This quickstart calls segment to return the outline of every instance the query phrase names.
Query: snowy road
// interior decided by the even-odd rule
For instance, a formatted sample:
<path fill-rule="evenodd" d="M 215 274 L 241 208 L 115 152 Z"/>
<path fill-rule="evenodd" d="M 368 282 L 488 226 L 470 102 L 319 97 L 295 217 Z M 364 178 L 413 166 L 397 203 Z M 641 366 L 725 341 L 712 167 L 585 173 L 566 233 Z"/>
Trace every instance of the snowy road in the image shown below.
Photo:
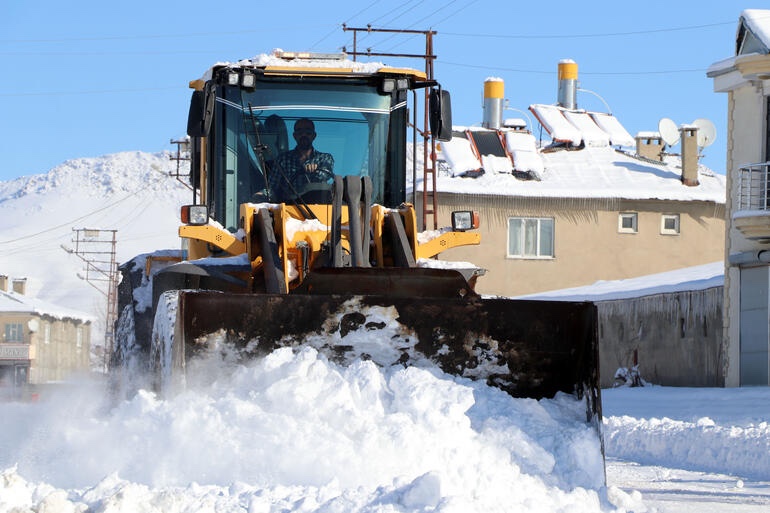
<path fill-rule="evenodd" d="M 770 481 L 753 481 L 720 474 L 714 474 L 655 466 L 645 466 L 630 462 L 608 459 L 607 464 L 607 472 L 608 486 L 616 486 L 630 494 L 634 490 L 640 493 L 644 504 L 649 510 L 661 513 L 755 513 L 770 511 Z"/>
<path fill-rule="evenodd" d="M 770 391 L 767 387 L 738 389 L 677 389 L 660 387 L 638 389 L 619 389 L 602 391 L 605 410 L 605 436 L 608 443 L 607 474 L 608 488 L 617 487 L 637 499 L 633 512 L 684 513 L 756 513 L 770 511 L 770 452 L 768 448 L 768 421 L 770 410 Z"/>

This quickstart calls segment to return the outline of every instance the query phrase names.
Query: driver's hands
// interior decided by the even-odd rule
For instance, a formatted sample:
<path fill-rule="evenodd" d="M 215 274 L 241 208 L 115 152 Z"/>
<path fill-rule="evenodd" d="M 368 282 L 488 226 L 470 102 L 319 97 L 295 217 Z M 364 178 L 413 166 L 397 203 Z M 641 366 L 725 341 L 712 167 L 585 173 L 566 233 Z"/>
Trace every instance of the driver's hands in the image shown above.
<path fill-rule="evenodd" d="M 312 182 L 319 182 L 327 180 L 334 175 L 331 171 L 324 167 L 319 167 L 319 163 L 308 162 L 303 165 L 303 167 L 306 173 L 307 179 Z"/>

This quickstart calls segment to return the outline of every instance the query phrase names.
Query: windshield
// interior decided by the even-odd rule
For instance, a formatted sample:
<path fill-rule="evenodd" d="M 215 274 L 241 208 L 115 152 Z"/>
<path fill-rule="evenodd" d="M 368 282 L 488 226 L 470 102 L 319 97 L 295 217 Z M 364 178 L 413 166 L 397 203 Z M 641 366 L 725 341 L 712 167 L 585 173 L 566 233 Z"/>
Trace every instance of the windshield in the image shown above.
<path fill-rule="evenodd" d="M 373 201 L 382 203 L 387 188 L 387 146 L 391 115 L 391 96 L 378 94 L 377 88 L 362 81 L 304 82 L 269 81 L 258 81 L 256 90 L 250 91 L 234 87 L 223 87 L 217 97 L 214 128 L 212 136 L 211 197 L 215 218 L 229 228 L 237 227 L 240 203 L 249 202 L 294 203 L 300 200 L 309 203 L 330 203 L 333 175 L 371 176 L 373 185 Z"/>

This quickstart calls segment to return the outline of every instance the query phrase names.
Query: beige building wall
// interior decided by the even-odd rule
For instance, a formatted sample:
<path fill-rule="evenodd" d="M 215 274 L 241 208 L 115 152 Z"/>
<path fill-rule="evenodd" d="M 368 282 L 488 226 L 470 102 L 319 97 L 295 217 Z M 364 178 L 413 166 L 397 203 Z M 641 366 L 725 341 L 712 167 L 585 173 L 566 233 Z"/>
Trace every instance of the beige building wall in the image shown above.
<path fill-rule="evenodd" d="M 40 316 L 22 313 L 0 313 L 0 334 L 3 338 L 0 343 L 8 343 L 5 339 L 5 325 L 9 323 L 21 324 L 23 329 L 22 344 L 29 345 L 29 370 L 28 379 L 30 384 L 41 384 L 65 380 L 76 373 L 87 373 L 90 369 L 90 323 L 76 322 L 68 319 L 62 320 L 47 316 Z M 15 363 L 12 361 L 0 360 L 0 365 Z"/>
<path fill-rule="evenodd" d="M 597 281 L 623 279 L 720 261 L 724 256 L 724 205 L 707 202 L 600 200 L 555 198 L 469 197 L 443 194 L 439 198 L 439 224 L 447 224 L 451 211 L 471 208 L 480 212 L 482 242 L 480 247 L 455 248 L 440 254 L 441 259 L 471 262 L 489 271 L 478 280 L 477 291 L 484 294 L 503 295 L 520 295 L 592 284 Z M 517 217 L 554 217 L 554 258 L 534 259 L 511 258 L 507 257 L 508 239 L 508 218 Z M 619 233 L 619 216 L 621 212 L 637 212 L 638 228 L 636 233 Z M 679 214 L 680 230 L 678 235 L 661 235 L 661 219 L 663 214 Z"/>
<path fill-rule="evenodd" d="M 770 94 L 770 80 L 753 80 L 739 76 L 739 71 L 715 79 L 715 91 L 727 93 L 728 128 L 727 139 L 727 208 L 728 212 L 725 251 L 724 318 L 724 338 L 726 345 L 726 367 L 725 386 L 740 386 L 740 267 L 729 265 L 729 256 L 752 250 L 767 249 L 767 245 L 747 239 L 733 226 L 732 217 L 739 193 L 737 179 L 738 170 L 741 166 L 765 161 L 765 135 L 767 94 Z"/>

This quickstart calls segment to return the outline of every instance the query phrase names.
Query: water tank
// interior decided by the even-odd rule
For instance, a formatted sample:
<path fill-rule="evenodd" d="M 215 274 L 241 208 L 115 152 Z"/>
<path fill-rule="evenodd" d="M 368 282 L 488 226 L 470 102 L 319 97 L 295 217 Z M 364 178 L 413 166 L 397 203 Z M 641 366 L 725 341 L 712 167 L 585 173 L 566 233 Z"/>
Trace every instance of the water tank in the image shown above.
<path fill-rule="evenodd" d="M 577 63 L 570 59 L 564 59 L 559 62 L 558 67 L 558 105 L 566 109 L 577 110 L 576 94 L 578 86 L 578 67 Z"/>
<path fill-rule="evenodd" d="M 484 89 L 483 118 L 482 126 L 491 129 L 499 129 L 502 123 L 504 95 L 504 81 L 500 78 L 489 77 L 484 81 Z"/>

